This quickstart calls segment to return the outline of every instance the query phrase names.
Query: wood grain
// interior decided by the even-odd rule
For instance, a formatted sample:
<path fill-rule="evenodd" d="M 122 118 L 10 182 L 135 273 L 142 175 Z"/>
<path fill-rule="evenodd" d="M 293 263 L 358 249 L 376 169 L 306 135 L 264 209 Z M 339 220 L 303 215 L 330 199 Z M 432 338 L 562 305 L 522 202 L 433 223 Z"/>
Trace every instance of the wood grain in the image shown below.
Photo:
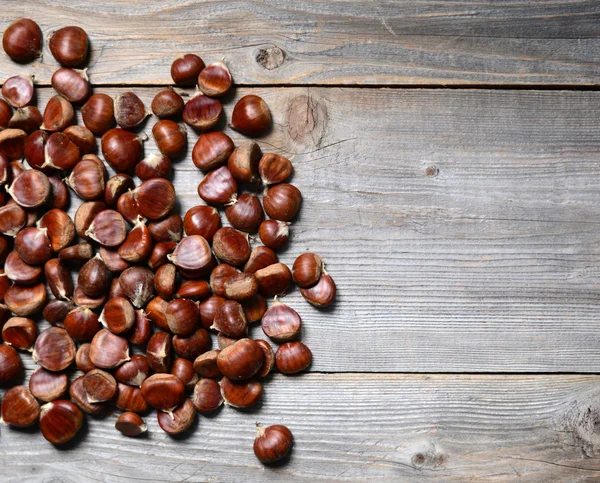
<path fill-rule="evenodd" d="M 181 53 L 198 52 L 208 63 L 225 58 L 237 83 L 249 85 L 280 84 L 462 85 L 598 85 L 600 78 L 600 5 L 593 0 L 516 2 L 486 0 L 481 2 L 462 0 L 447 2 L 427 0 L 313 2 L 309 0 L 264 2 L 175 0 L 156 2 L 61 0 L 3 0 L 0 15 L 0 31 L 17 18 L 27 16 L 39 22 L 46 38 L 53 30 L 76 23 L 88 32 L 93 46 L 89 74 L 95 84 L 170 84 L 169 68 L 174 58 Z M 0 80 L 18 72 L 33 72 L 40 83 L 47 84 L 57 65 L 46 47 L 43 62 L 20 67 L 1 53 Z"/>
<path fill-rule="evenodd" d="M 597 429 L 600 419 L 600 378 L 596 376 L 527 376 L 331 375 L 312 374 L 293 378 L 278 376 L 266 384 L 264 402 L 259 412 L 243 413 L 226 406 L 214 417 L 200 417 L 196 428 L 183 438 L 174 439 L 163 433 L 157 425 L 155 412 L 148 416 L 149 435 L 145 438 L 127 439 L 114 429 L 115 415 L 88 421 L 87 428 L 78 440 L 61 449 L 50 446 L 37 431 L 17 430 L 3 426 L 0 441 L 0 459 L 4 482 L 39 481 L 97 481 L 110 482 L 133 481 L 406 481 L 482 481 L 486 482 L 527 481 L 597 481 L 600 465 L 597 455 L 600 445 Z M 252 451 L 256 420 L 266 425 L 281 423 L 288 425 L 295 435 L 295 446 L 290 460 L 284 465 L 265 469 L 255 458 Z"/>
<path fill-rule="evenodd" d="M 289 265 L 305 249 L 321 254 L 338 286 L 337 304 L 323 311 L 309 306 L 295 290 L 283 299 L 299 311 L 304 321 L 303 340 L 314 350 L 314 371 L 425 372 L 600 372 L 598 309 L 600 242 L 600 166 L 598 162 L 600 93 L 539 91 L 336 89 L 326 88 L 239 89 L 234 98 L 252 91 L 264 97 L 273 110 L 275 128 L 261 143 L 265 151 L 276 151 L 292 157 L 295 167 L 293 181 L 305 194 L 301 214 L 292 226 L 293 239 L 280 258 Z M 195 189 L 203 175 L 193 166 L 189 155 L 176 163 L 174 180 L 183 211 L 200 202 Z M 148 104 L 158 89 L 141 88 L 135 90 Z M 41 88 L 41 106 L 52 92 Z M 228 119 L 235 100 L 225 102 Z M 237 144 L 244 138 L 228 130 Z M 150 135 L 153 119 L 142 128 Z M 191 147 L 198 135 L 189 133 Z M 146 147 L 147 154 L 154 149 L 151 140 Z M 122 89 L 103 89 L 113 95 Z M 250 333 L 261 337 L 260 327 Z"/>

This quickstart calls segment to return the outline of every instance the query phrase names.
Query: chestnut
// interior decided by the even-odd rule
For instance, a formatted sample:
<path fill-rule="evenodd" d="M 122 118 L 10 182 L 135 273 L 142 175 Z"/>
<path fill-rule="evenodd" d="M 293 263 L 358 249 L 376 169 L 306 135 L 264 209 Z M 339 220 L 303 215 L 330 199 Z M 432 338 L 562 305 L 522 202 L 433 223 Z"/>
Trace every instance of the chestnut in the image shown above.
<path fill-rule="evenodd" d="M 24 208 L 39 208 L 49 201 L 52 193 L 52 189 L 47 176 L 40 171 L 31 169 L 25 171 L 18 176 L 7 190 L 11 197 L 16 201 L 18 205 Z"/>
<path fill-rule="evenodd" d="M 42 267 L 29 265 L 22 261 L 17 252 L 15 251 L 9 253 L 5 262 L 5 276 L 17 284 L 22 285 L 33 285 L 40 281 L 43 272 Z M 5 300 L 6 298 L 6 292 L 5 294 Z"/>
<path fill-rule="evenodd" d="M 278 343 L 288 342 L 298 337 L 301 331 L 302 322 L 299 314 L 292 308 L 280 302 L 276 298 L 272 306 L 266 312 L 262 318 L 261 324 L 263 332 L 273 340 Z"/>
<path fill-rule="evenodd" d="M 97 297 L 91 297 L 87 295 L 83 292 L 79 286 L 76 286 L 72 298 L 76 305 L 89 308 L 93 310 L 100 309 L 105 303 L 108 297 L 105 293 Z"/>
<path fill-rule="evenodd" d="M 254 136 L 259 136 L 266 133 L 270 128 L 272 124 L 272 120 L 271 113 L 268 106 L 261 97 L 254 95 L 246 95 L 239 100 L 236 104 L 233 111 L 231 121 L 231 127 L 236 130 L 244 134 Z"/>
<path fill-rule="evenodd" d="M 249 300 L 258 292 L 258 282 L 253 274 L 243 272 L 234 275 L 227 279 L 224 284 L 224 290 L 226 298 L 240 302 Z"/>
<path fill-rule="evenodd" d="M 116 121 L 114 115 L 114 103 L 112 98 L 106 94 L 93 94 L 87 101 L 81 109 L 82 120 L 87 128 L 96 135 L 101 136 L 115 126 Z"/>
<path fill-rule="evenodd" d="M 21 259 L 26 263 L 32 265 L 40 265 L 50 260 L 53 254 L 52 247 L 45 228 L 29 227 L 21 230 L 15 238 L 15 242 L 14 246 Z"/>
<path fill-rule="evenodd" d="M 183 110 L 182 117 L 185 123 L 201 132 L 210 130 L 216 126 L 222 116 L 223 110 L 222 104 L 219 100 L 209 97 L 198 91 L 185 105 Z"/>
<path fill-rule="evenodd" d="M 187 298 L 196 301 L 204 300 L 211 296 L 211 289 L 209 283 L 205 280 L 186 280 L 180 284 L 173 298 Z"/>
<path fill-rule="evenodd" d="M 114 101 L 114 111 L 117 124 L 124 129 L 132 129 L 142 123 L 146 117 L 151 114 L 146 108 L 144 104 L 136 94 L 132 92 L 124 92 L 116 97 Z"/>
<path fill-rule="evenodd" d="M 213 324 L 211 328 L 219 331 L 230 337 L 244 337 L 247 333 L 247 323 L 242 306 L 238 302 L 231 300 L 227 300 L 218 308 L 215 314 Z"/>
<path fill-rule="evenodd" d="M 78 286 L 85 294 L 91 297 L 98 297 L 108 292 L 111 276 L 108 268 L 99 255 L 97 255 L 85 263 L 81 269 L 78 276 Z"/>
<path fill-rule="evenodd" d="M 98 402 L 94 403 L 90 401 L 89 397 L 83 385 L 84 376 L 82 376 L 75 379 L 71 384 L 69 389 L 69 393 L 74 403 L 85 413 L 93 415 L 100 415 L 106 412 L 109 407 L 108 402 Z"/>
<path fill-rule="evenodd" d="M 5 424 L 16 427 L 28 427 L 34 424 L 38 421 L 40 414 L 40 406 L 35 398 L 25 386 L 20 385 L 10 388 L 5 394 L 2 400 L 1 412 L 2 420 Z"/>
<path fill-rule="evenodd" d="M 63 396 L 66 392 L 69 385 L 68 375 L 64 373 L 51 372 L 41 367 L 34 371 L 29 380 L 29 389 L 32 395 L 44 402 L 49 402 L 57 399 Z"/>
<path fill-rule="evenodd" d="M 7 103 L 4 99 L 0 99 L 0 129 L 6 129 L 10 120 L 12 116 L 12 109 L 8 102 Z"/>
<path fill-rule="evenodd" d="M 53 258 L 55 259 L 48 260 L 44 266 L 44 271 L 48 285 L 51 291 L 56 298 L 67 299 L 73 295 L 73 282 L 70 273 L 64 265 L 58 258 Z"/>
<path fill-rule="evenodd" d="M 25 107 L 18 109 L 11 118 L 8 124 L 8 128 L 20 129 L 29 134 L 38 131 L 43 121 L 42 115 L 36 106 L 25 106 Z"/>
<path fill-rule="evenodd" d="M 96 334 L 102 329 L 98 315 L 88 307 L 83 306 L 79 306 L 68 313 L 64 320 L 63 325 L 68 334 L 74 339 L 78 341 L 91 341 Z"/>
<path fill-rule="evenodd" d="M 211 345 L 211 339 L 209 334 L 204 328 L 198 328 L 192 335 L 185 337 L 179 335 L 175 335 L 172 340 L 173 350 L 178 357 L 187 359 L 193 361 L 201 354 L 209 350 Z"/>
<path fill-rule="evenodd" d="M 135 323 L 136 317 L 134 308 L 126 298 L 121 297 L 117 297 L 109 300 L 106 304 L 99 319 L 100 323 L 114 334 L 123 334 L 132 328 Z"/>
<path fill-rule="evenodd" d="M 22 363 L 16 350 L 10 346 L 2 344 L 0 347 L 0 384 L 4 385 L 4 384 L 12 382 L 20 376 L 23 368 Z"/>
<path fill-rule="evenodd" d="M 103 210 L 94 217 L 93 221 L 85 233 L 86 236 L 104 246 L 109 247 L 115 247 L 120 245 L 126 239 L 127 229 L 123 216 L 118 212 L 114 210 Z"/>
<path fill-rule="evenodd" d="M 278 461 L 286 457 L 289 453 L 293 445 L 293 437 L 291 432 L 286 426 L 280 425 L 273 425 L 265 428 L 257 425 L 257 435 L 254 444 L 254 452 L 256 456 L 262 463 L 267 464 Z"/>
<path fill-rule="evenodd" d="M 154 408 L 167 413 L 173 417 L 173 412 L 183 400 L 185 396 L 185 388 L 180 379 L 173 375 L 169 374 L 154 374 L 145 380 L 142 385 L 141 390 L 142 396 L 147 403 Z"/>
<path fill-rule="evenodd" d="M 120 410 L 138 413 L 145 413 L 149 408 L 148 404 L 142 396 L 141 390 L 139 387 L 129 386 L 118 382 L 118 389 L 117 398 L 115 404 Z"/>
<path fill-rule="evenodd" d="M 249 259 L 251 251 L 247 233 L 243 233 L 231 227 L 223 227 L 218 230 L 214 236 L 213 241 L 213 250 L 216 257 L 223 262 L 227 263 L 234 266 L 240 266 L 245 264 Z"/>
<path fill-rule="evenodd" d="M 324 263 L 322 259 L 317 255 L 312 253 L 304 253 L 298 256 L 293 265 L 292 270 L 292 276 L 295 283 L 302 288 L 307 288 L 315 285 L 320 279 Z"/>
<path fill-rule="evenodd" d="M 225 211 L 226 217 L 233 227 L 244 232 L 253 233 L 257 231 L 264 219 L 264 215 L 261 203 L 257 196 L 253 194 L 245 193 L 239 196 L 234 194 Z"/>
<path fill-rule="evenodd" d="M 230 89 L 232 85 L 232 78 L 229 70 L 222 60 L 205 67 L 200 73 L 198 77 L 198 87 L 206 96 L 217 97 L 226 94 Z"/>
<path fill-rule="evenodd" d="M 76 231 L 77 235 L 87 240 L 91 239 L 84 234 L 89 228 L 97 214 L 107 209 L 107 205 L 103 202 L 99 201 L 93 201 L 91 202 L 85 202 L 80 205 L 75 214 L 74 223 L 68 218 L 69 222 L 73 225 L 74 231 Z M 69 216 L 65 212 L 65 216 Z M 47 216 L 46 214 L 42 220 Z"/>
<path fill-rule="evenodd" d="M 171 162 L 169 158 L 163 154 L 151 153 L 136 165 L 135 170 L 135 174 L 143 181 L 156 177 L 165 178 L 171 173 Z"/>
<path fill-rule="evenodd" d="M 183 220 L 183 225 L 186 235 L 190 236 L 195 235 L 199 235 L 205 238 L 209 243 L 212 242 L 214 235 L 221 226 L 220 214 L 216 208 L 204 205 L 199 205 L 191 208 L 187 211 Z"/>
<path fill-rule="evenodd" d="M 63 444 L 71 440 L 76 435 L 83 425 L 84 415 L 80 408 L 72 402 L 67 400 L 56 400 L 41 406 L 39 423 L 41 432 L 45 439 L 54 444 Z"/>
<path fill-rule="evenodd" d="M 167 256 L 171 254 L 177 245 L 176 242 L 168 241 L 156 243 L 152 249 L 148 262 L 148 266 L 155 271 L 168 262 Z"/>
<path fill-rule="evenodd" d="M 51 324 L 57 326 L 62 326 L 64 320 L 69 312 L 75 308 L 73 302 L 69 300 L 54 299 L 47 303 L 43 310 L 43 317 Z"/>
<path fill-rule="evenodd" d="M 155 243 L 166 242 L 178 242 L 181 240 L 183 232 L 183 221 L 180 215 L 174 213 L 158 221 L 153 221 L 149 223 L 148 227 L 150 231 L 152 238 Z"/>
<path fill-rule="evenodd" d="M 211 131 L 200 135 L 192 151 L 192 160 L 196 167 L 206 172 L 216 168 L 225 164 L 234 150 L 234 143 L 228 135 L 219 131 Z"/>
<path fill-rule="evenodd" d="M 136 386 L 140 387 L 144 381 L 150 374 L 150 367 L 147 358 L 141 354 L 137 354 L 132 356 L 130 360 L 126 362 L 114 371 L 114 376 L 118 381 L 128 385 Z"/>
<path fill-rule="evenodd" d="M 119 199 L 122 195 L 135 188 L 135 184 L 132 177 L 124 173 L 120 173 L 113 176 L 106 182 L 104 200 L 108 206 L 115 207 Z"/>
<path fill-rule="evenodd" d="M 213 324 L 216 313 L 220 307 L 226 300 L 226 299 L 216 295 L 214 295 L 201 302 L 199 306 L 200 309 L 201 321 L 202 326 L 206 329 L 209 329 Z"/>
<path fill-rule="evenodd" d="M 2 86 L 2 94 L 7 101 L 15 108 L 21 108 L 31 103 L 35 94 L 33 79 L 33 76 L 29 75 L 16 75 L 7 79 Z"/>
<path fill-rule="evenodd" d="M 318 307 L 326 307 L 332 303 L 336 295 L 336 286 L 332 277 L 323 269 L 322 274 L 317 284 L 309 288 L 301 288 L 301 295 L 311 304 Z"/>
<path fill-rule="evenodd" d="M 44 162 L 39 169 L 46 170 L 72 170 L 80 160 L 80 153 L 79 149 L 69 138 L 66 134 L 57 132 L 50 135 L 45 145 L 44 156 Z"/>
<path fill-rule="evenodd" d="M 213 293 L 213 294 L 224 297 L 225 295 L 225 282 L 235 275 L 239 274 L 240 272 L 237 268 L 225 263 L 223 263 L 216 266 L 212 271 L 210 277 L 210 287 Z"/>
<path fill-rule="evenodd" d="M 214 411 L 223 405 L 223 398 L 221 394 L 220 386 L 215 380 L 207 378 L 201 378 L 194 387 L 192 402 L 197 411 L 201 413 L 208 413 Z"/>
<path fill-rule="evenodd" d="M 239 182 L 244 183 L 255 183 L 259 181 L 258 172 L 258 166 L 262 155 L 262 151 L 257 143 L 253 141 L 248 141 L 238 146 L 229 157 L 227 165 L 234 178 Z"/>
<path fill-rule="evenodd" d="M 89 40 L 85 31 L 79 27 L 75 26 L 67 26 L 56 31 L 51 34 L 48 40 L 48 45 L 51 52 L 55 59 L 64 67 L 78 67 L 86 60 L 88 52 Z"/>
<path fill-rule="evenodd" d="M 166 300 L 170 300 L 174 294 L 177 275 L 177 268 L 172 263 L 168 263 L 160 266 L 155 272 L 154 283 L 155 289 L 159 296 Z"/>
<path fill-rule="evenodd" d="M 153 99 L 151 106 L 151 109 L 154 115 L 161 119 L 178 117 L 182 113 L 184 106 L 184 102 L 181 96 L 171 88 L 167 88 L 157 93 Z"/>
<path fill-rule="evenodd" d="M 115 428 L 124 435 L 130 437 L 135 437 L 147 432 L 147 426 L 144 421 L 140 416 L 135 413 L 131 412 L 123 412 L 118 418 L 115 424 Z"/>
<path fill-rule="evenodd" d="M 140 310 L 136 310 L 136 320 L 134 326 L 128 335 L 128 340 L 133 344 L 141 347 L 145 347 L 151 336 L 153 328 L 147 315 L 143 310 L 139 309 Z"/>
<path fill-rule="evenodd" d="M 263 350 L 254 340 L 245 338 L 240 340 L 220 351 L 217 358 L 217 365 L 221 373 L 226 377 L 233 380 L 245 380 L 250 378 L 257 373 L 263 364 L 264 358 Z"/>
<path fill-rule="evenodd" d="M 10 58 L 17 62 L 23 63 L 32 61 L 41 56 L 42 48 L 42 33 L 38 24 L 32 20 L 27 18 L 22 18 L 10 24 L 3 34 L 3 46 L 4 50 Z"/>
<path fill-rule="evenodd" d="M 156 372 L 161 373 L 165 373 L 169 371 L 171 364 L 172 335 L 165 332 L 158 331 L 153 334 L 148 342 L 146 349 L 146 357 L 151 368 Z"/>
<path fill-rule="evenodd" d="M 52 248 L 54 252 L 59 252 L 64 248 L 71 244 L 75 236 L 75 226 L 68 214 L 59 209 L 50 209 L 37 223 L 38 228 L 43 228 L 47 229 L 47 235 L 50 240 Z M 79 212 L 79 209 L 75 216 L 75 220 L 77 221 Z"/>
<path fill-rule="evenodd" d="M 194 370 L 192 362 L 190 360 L 183 358 L 176 358 L 173 362 L 170 373 L 176 376 L 184 383 L 187 392 L 191 392 L 198 381 L 198 375 Z"/>
<path fill-rule="evenodd" d="M 140 186 L 134 191 L 136 200 L 138 204 L 140 212 L 143 216 L 151 220 L 157 220 L 165 217 L 174 209 L 176 198 L 175 190 L 173 184 L 165 178 L 153 178 L 142 182 Z"/>
<path fill-rule="evenodd" d="M 254 274 L 258 282 L 259 287 L 259 291 L 263 296 L 268 297 L 285 294 L 292 280 L 292 276 L 288 267 L 282 263 L 278 263 L 259 270 Z"/>
<path fill-rule="evenodd" d="M 36 341 L 32 357 L 35 362 L 46 369 L 55 372 L 64 370 L 74 362 L 76 353 L 76 349 L 74 341 L 64 329 L 57 327 L 50 327 L 40 333 Z"/>
<path fill-rule="evenodd" d="M 147 140 L 147 136 L 142 133 L 138 134 L 121 128 L 114 128 L 105 132 L 101 141 L 101 149 L 105 159 L 114 169 L 117 173 L 127 173 L 132 171 L 137 163 L 142 159 L 143 153 L 143 142 Z M 90 126 L 86 126 L 91 130 Z"/>
<path fill-rule="evenodd" d="M 231 200 L 232 196 L 237 192 L 238 187 L 237 183 L 227 168 L 223 166 L 212 171 L 205 176 L 198 186 L 198 194 L 206 203 L 213 204 L 224 204 Z"/>
<path fill-rule="evenodd" d="M 145 219 L 139 217 L 136 222 L 133 228 L 127 235 L 126 239 L 120 246 L 118 250 L 118 255 L 125 261 L 133 263 L 138 263 L 147 259 L 152 249 L 152 239 L 148 228 L 145 223 Z"/>
<path fill-rule="evenodd" d="M 260 321 L 265 313 L 268 307 L 266 298 L 259 294 L 255 294 L 253 297 L 243 302 L 242 301 L 242 305 L 248 324 Z"/>
<path fill-rule="evenodd" d="M 290 223 L 276 220 L 265 220 L 260 225 L 258 230 L 259 236 L 264 245 L 272 249 L 280 249 L 287 245 L 289 238 L 289 229 Z"/>
<path fill-rule="evenodd" d="M 219 332 L 217 336 L 217 343 L 220 350 L 222 350 L 232 345 L 241 339 L 239 338 L 235 338 L 229 337 L 225 335 L 221 332 Z"/>
<path fill-rule="evenodd" d="M 256 339 L 255 342 L 260 346 L 263 351 L 263 364 L 259 370 L 256 374 L 257 378 L 258 377 L 264 378 L 272 371 L 275 366 L 275 355 L 271 346 L 268 342 L 262 339 Z"/>
<path fill-rule="evenodd" d="M 225 376 L 221 381 L 221 392 L 226 404 L 235 408 L 240 408 L 245 409 L 253 406 L 262 398 L 263 392 L 263 385 L 259 382 L 254 380 L 242 381 L 233 381 Z"/>
<path fill-rule="evenodd" d="M 65 98 L 60 95 L 58 95 L 51 98 L 46 105 L 43 117 L 43 123 L 40 129 L 53 132 L 60 132 L 65 130 L 69 126 L 75 122 L 75 112 L 71 103 Z"/>
<path fill-rule="evenodd" d="M 9 129 L 11 128 L 0 131 L 0 154 L 10 161 L 21 160 L 24 154 L 24 146 L 27 133 L 20 129 Z"/>
<path fill-rule="evenodd" d="M 96 156 L 92 154 L 83 157 L 74 167 L 70 175 L 66 180 L 67 185 L 82 199 L 89 201 L 103 198 L 105 193 L 105 185 L 107 178 L 107 171 L 102 161 Z"/>
<path fill-rule="evenodd" d="M 193 301 L 186 299 L 177 299 L 169 302 L 166 313 L 167 322 L 172 333 L 176 335 L 184 336 L 191 336 L 196 330 L 200 320 L 200 315 L 198 305 Z"/>
<path fill-rule="evenodd" d="M 107 267 L 112 273 L 119 274 L 131 266 L 129 262 L 126 261 L 119 255 L 118 250 L 112 249 L 106 248 L 108 247 L 101 246 L 99 250 L 99 256 L 104 263 L 105 263 Z M 119 286 L 113 290 L 121 290 Z"/>
<path fill-rule="evenodd" d="M 89 356 L 91 361 L 96 367 L 104 369 L 113 369 L 118 367 L 125 362 L 130 360 L 129 353 L 129 348 L 127 340 L 119 336 L 112 333 L 106 329 L 102 329 L 92 339 Z"/>
<path fill-rule="evenodd" d="M 82 381 L 84 389 L 88 397 L 88 401 L 91 403 L 105 402 L 114 398 L 117 392 L 117 383 L 114 377 L 107 372 L 99 369 L 93 369 L 85 374 Z"/>
<path fill-rule="evenodd" d="M 186 128 L 171 120 L 160 120 L 152 127 L 152 132 L 156 145 L 162 154 L 174 159 L 180 157 L 185 151 L 187 144 L 187 132 Z"/>
<path fill-rule="evenodd" d="M 179 56 L 172 64 L 171 69 L 171 76 L 176 85 L 188 86 L 196 84 L 199 74 L 205 67 L 203 60 L 198 56 L 194 54 L 187 54 Z"/>
<path fill-rule="evenodd" d="M 78 147 L 80 154 L 84 155 L 93 153 L 96 149 L 96 141 L 94 135 L 87 127 L 74 125 L 67 128 L 63 132 L 70 140 L 73 143 Z"/>
<path fill-rule="evenodd" d="M 154 278 L 154 273 L 145 267 L 135 266 L 127 269 L 122 272 L 119 278 L 119 283 L 122 289 L 125 294 L 136 308 L 142 308 L 154 295 L 154 288 L 153 284 Z"/>
<path fill-rule="evenodd" d="M 116 210 L 122 215 L 125 220 L 131 224 L 134 224 L 137 219 L 142 216 L 136 198 L 134 191 L 127 191 L 118 198 L 116 205 Z"/>
<path fill-rule="evenodd" d="M 212 255 L 210 247 L 208 243 L 202 236 L 197 235 L 193 235 L 184 238 L 177 246 L 171 255 L 167 257 L 175 266 L 189 274 L 200 276 L 206 275 L 209 272 L 213 265 Z"/>
<path fill-rule="evenodd" d="M 51 79 L 51 83 L 55 90 L 70 102 L 76 104 L 84 102 L 91 95 L 91 87 L 87 73 L 87 69 L 80 70 L 63 67 L 55 71 Z"/>
<path fill-rule="evenodd" d="M 190 399 L 185 398 L 180 406 L 169 412 L 157 412 L 158 425 L 166 432 L 173 435 L 182 433 L 190 428 L 194 422 L 196 417 L 196 411 Z"/>
<path fill-rule="evenodd" d="M 76 354 L 76 365 L 78 369 L 85 373 L 95 368 L 89 356 L 91 348 L 91 343 L 85 343 L 81 344 Z"/>
<path fill-rule="evenodd" d="M 275 357 L 276 366 L 279 371 L 284 374 L 294 374 L 302 371 L 310 365 L 312 361 L 312 354 L 309 348 L 304 343 L 297 341 L 292 342 L 288 342 L 280 346 L 277 351 Z"/>
<path fill-rule="evenodd" d="M 258 171 L 263 184 L 265 186 L 276 184 L 286 181 L 290 176 L 293 169 L 292 164 L 289 159 L 277 154 L 269 153 L 262 156 L 258 165 Z"/>
<path fill-rule="evenodd" d="M 220 352 L 219 350 L 211 350 L 200 355 L 194 360 L 193 365 L 194 369 L 201 377 L 206 378 L 212 378 L 214 379 L 219 378 L 222 376 L 221 372 L 218 367 L 217 363 L 217 359 Z"/>
<path fill-rule="evenodd" d="M 282 183 L 268 188 L 263 197 L 263 203 L 264 209 L 268 216 L 273 219 L 283 221 L 291 221 L 296 215 L 299 210 L 302 199 L 300 191 L 294 186 L 286 183 Z"/>
<path fill-rule="evenodd" d="M 169 327 L 167 322 L 165 313 L 169 303 L 160 297 L 158 295 L 148 302 L 145 309 L 147 316 L 157 328 L 164 331 L 168 331 Z"/>
<path fill-rule="evenodd" d="M 85 262 L 91 259 L 94 255 L 93 246 L 86 242 L 83 242 L 67 247 L 61 250 L 58 255 L 60 262 Z"/>
<path fill-rule="evenodd" d="M 19 232 L 25 225 L 27 221 L 27 213 L 20 206 L 15 203 L 13 203 L 0 207 L 0 232 L 5 235 L 13 237 L 16 237 Z"/>

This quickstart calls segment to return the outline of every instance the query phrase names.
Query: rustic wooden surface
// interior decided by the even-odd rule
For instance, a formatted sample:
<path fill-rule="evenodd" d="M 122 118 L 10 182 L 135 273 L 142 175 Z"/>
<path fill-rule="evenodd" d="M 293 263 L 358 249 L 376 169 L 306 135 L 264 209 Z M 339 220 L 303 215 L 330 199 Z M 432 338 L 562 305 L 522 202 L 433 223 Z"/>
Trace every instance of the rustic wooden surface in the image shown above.
<path fill-rule="evenodd" d="M 37 432 L 0 428 L 0 461 L 5 481 L 399 481 L 600 481 L 600 329 L 598 325 L 600 134 L 598 78 L 600 5 L 596 2 L 237 2 L 9 1 L 0 8 L 0 30 L 23 14 L 37 19 L 46 35 L 63 25 L 78 24 L 90 33 L 93 43 L 90 73 L 96 92 L 115 94 L 131 88 L 147 103 L 169 80 L 169 66 L 176 53 L 194 50 L 210 62 L 225 56 L 240 87 L 225 102 L 228 119 L 236 99 L 249 92 L 264 96 L 274 115 L 274 131 L 259 140 L 263 150 L 283 153 L 295 162 L 293 181 L 305 195 L 302 211 L 292 227 L 293 239 L 280 258 L 288 264 L 305 249 L 322 254 L 339 287 L 337 303 L 326 311 L 312 308 L 294 291 L 283 299 L 301 313 L 304 321 L 303 340 L 314 350 L 310 374 L 289 378 L 277 375 L 267 384 L 264 404 L 247 414 L 226 407 L 213 418 L 201 417 L 194 432 L 177 440 L 160 432 L 153 413 L 148 416 L 150 436 L 136 441 L 123 437 L 113 429 L 116 414 L 90 421 L 79 439 L 61 450 L 50 446 Z M 264 469 L 251 454 L 255 422 L 288 424 L 297 440 L 290 462 Z M 181 211 L 199 203 L 195 188 L 202 177 L 188 155 L 174 164 Z M 0 80 L 17 72 L 34 72 L 39 86 L 46 85 L 56 65 L 46 48 L 43 62 L 21 67 L 0 53 Z M 377 88 L 383 86 L 470 87 L 474 84 L 487 89 Z M 38 104 L 43 107 L 53 90 L 38 88 Z M 223 126 L 236 143 L 244 139 Z M 151 135 L 152 117 L 141 129 Z M 198 135 L 189 132 L 190 149 Z M 145 152 L 155 150 L 151 139 Z"/>

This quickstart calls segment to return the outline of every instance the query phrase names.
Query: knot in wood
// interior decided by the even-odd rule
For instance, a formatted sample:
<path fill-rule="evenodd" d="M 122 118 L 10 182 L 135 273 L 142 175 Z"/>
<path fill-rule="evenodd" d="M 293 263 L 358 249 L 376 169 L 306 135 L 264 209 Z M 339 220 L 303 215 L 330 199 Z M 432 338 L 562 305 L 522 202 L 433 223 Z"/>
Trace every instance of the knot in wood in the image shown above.
<path fill-rule="evenodd" d="M 296 146 L 301 147 L 308 147 L 319 148 L 326 131 L 328 115 L 325 105 L 317 100 L 311 95 L 301 95 L 292 99 L 288 108 L 287 121 L 287 128 L 289 136 Z"/>
<path fill-rule="evenodd" d="M 264 68 L 268 70 L 273 70 L 279 67 L 284 63 L 285 59 L 285 54 L 283 50 L 276 46 L 272 46 L 272 47 L 260 49 L 256 56 L 256 61 Z"/>

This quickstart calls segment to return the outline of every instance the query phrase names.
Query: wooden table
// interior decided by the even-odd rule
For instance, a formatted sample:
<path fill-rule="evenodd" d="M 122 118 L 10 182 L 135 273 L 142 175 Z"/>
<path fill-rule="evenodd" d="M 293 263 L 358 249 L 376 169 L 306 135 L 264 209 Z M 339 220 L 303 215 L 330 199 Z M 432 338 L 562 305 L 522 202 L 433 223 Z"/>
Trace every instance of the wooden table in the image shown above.
<path fill-rule="evenodd" d="M 154 414 L 148 415 L 149 437 L 131 440 L 114 431 L 115 414 L 89 421 L 84 433 L 66 448 L 51 447 L 38 432 L 1 428 L 0 457 L 2 481 L 431 481 L 597 481 L 600 477 L 600 293 L 600 91 L 600 2 L 580 0 L 568 2 L 437 1 L 242 1 L 4 0 L 0 9 L 0 30 L 22 15 L 39 21 L 45 36 L 65 25 L 79 25 L 89 33 L 93 46 L 89 74 L 97 92 L 136 91 L 147 104 L 161 87 L 170 84 L 169 66 L 178 53 L 197 52 L 209 63 L 225 57 L 238 87 L 225 106 L 229 118 L 236 99 L 249 92 L 261 95 L 273 109 L 274 131 L 259 141 L 263 149 L 291 157 L 295 167 L 293 181 L 306 197 L 283 260 L 288 263 L 306 249 L 322 254 L 339 287 L 336 305 L 323 311 L 311 307 L 294 291 L 284 299 L 301 313 L 306 326 L 302 338 L 315 352 L 311 372 L 297 377 L 272 376 L 261 407 L 245 414 L 227 407 L 213 417 L 200 417 L 194 432 L 175 439 L 159 430 Z M 289 463 L 265 469 L 251 453 L 256 421 L 266 424 L 284 423 L 294 431 L 296 445 Z M 34 72 L 41 105 L 53 94 L 48 82 L 57 65 L 46 47 L 42 62 L 20 67 L 0 53 L 0 80 L 16 73 Z M 188 157 L 177 165 L 174 179 L 184 210 L 200 202 L 195 191 L 201 176 Z M 227 129 L 237 143 L 243 138 Z"/>

